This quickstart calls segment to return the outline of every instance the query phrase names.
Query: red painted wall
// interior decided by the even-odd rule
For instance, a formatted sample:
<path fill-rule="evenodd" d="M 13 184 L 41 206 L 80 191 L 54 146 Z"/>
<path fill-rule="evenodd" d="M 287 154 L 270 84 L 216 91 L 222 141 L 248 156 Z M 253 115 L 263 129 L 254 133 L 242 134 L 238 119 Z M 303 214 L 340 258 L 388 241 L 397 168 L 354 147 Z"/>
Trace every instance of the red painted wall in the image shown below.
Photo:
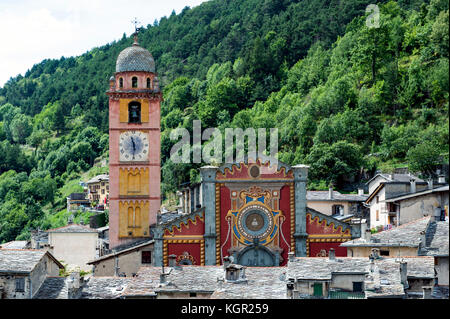
<path fill-rule="evenodd" d="M 313 242 L 309 243 L 309 257 L 316 257 L 319 252 L 324 248 L 327 252 L 327 256 L 330 248 L 334 248 L 336 257 L 346 257 L 347 255 L 347 248 L 345 247 L 340 247 L 338 246 L 342 243 L 340 242 L 324 242 L 316 243 Z"/>
<path fill-rule="evenodd" d="M 193 258 L 194 256 L 194 265 L 201 265 L 200 244 L 201 243 L 168 243 L 168 255 L 172 255 L 173 254 L 177 256 L 177 257 L 183 254 L 183 252 L 187 251 Z"/>
<path fill-rule="evenodd" d="M 283 222 L 281 228 L 285 239 L 290 246 L 291 244 L 291 221 L 292 219 L 290 209 L 290 186 L 282 186 L 280 194 L 280 200 L 279 205 L 282 212 L 286 219 Z M 283 250 L 282 255 L 283 260 L 281 265 L 286 265 L 288 256 L 288 252 L 289 248 L 285 242 L 280 233 L 279 243 L 280 241 L 280 246 Z M 293 250 L 293 247 L 290 248 Z"/>
<path fill-rule="evenodd" d="M 228 222 L 225 218 L 228 212 L 231 208 L 231 204 L 230 191 L 227 187 L 223 186 L 220 189 L 220 247 L 222 248 L 227 238 L 228 232 L 229 231 Z M 221 250 L 222 258 L 229 255 L 228 250 L 231 246 L 231 242 L 232 234 L 230 233 L 228 237 L 228 240 L 225 245 Z"/>

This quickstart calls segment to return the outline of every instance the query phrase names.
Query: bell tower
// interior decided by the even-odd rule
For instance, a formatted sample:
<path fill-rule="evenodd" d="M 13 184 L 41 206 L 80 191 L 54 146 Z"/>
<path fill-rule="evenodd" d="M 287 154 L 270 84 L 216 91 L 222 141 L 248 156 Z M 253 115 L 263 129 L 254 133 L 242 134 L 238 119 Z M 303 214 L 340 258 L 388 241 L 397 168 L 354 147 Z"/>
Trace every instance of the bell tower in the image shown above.
<path fill-rule="evenodd" d="M 138 29 L 135 30 L 133 45 L 123 50 L 119 55 L 116 62 L 116 72 L 110 79 L 110 86 L 107 92 L 109 99 L 109 166 L 110 198 L 109 228 L 110 248 L 133 241 L 150 237 L 150 225 L 155 223 L 157 212 L 160 208 L 160 104 L 162 97 L 157 76 L 155 70 L 155 63 L 151 53 L 138 44 Z"/>

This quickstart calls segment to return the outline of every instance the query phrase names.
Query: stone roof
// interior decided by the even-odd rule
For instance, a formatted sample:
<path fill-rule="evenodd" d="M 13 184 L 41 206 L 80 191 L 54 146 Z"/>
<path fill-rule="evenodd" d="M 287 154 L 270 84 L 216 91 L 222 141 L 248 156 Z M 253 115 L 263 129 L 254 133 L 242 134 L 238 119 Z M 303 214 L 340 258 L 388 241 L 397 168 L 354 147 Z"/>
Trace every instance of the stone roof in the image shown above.
<path fill-rule="evenodd" d="M 298 257 L 293 260 L 288 262 L 288 267 L 287 278 L 295 278 L 299 280 L 308 280 L 312 279 L 317 280 L 331 280 L 332 276 L 332 273 L 346 272 L 361 273 L 367 272 L 367 267 L 369 263 L 369 258 L 341 258 L 341 257 L 331 260 L 327 257 Z"/>
<path fill-rule="evenodd" d="M 341 193 L 337 191 L 333 191 L 333 198 L 329 198 L 329 191 L 307 191 L 306 197 L 307 201 L 355 201 L 364 202 L 368 197 L 368 195 L 346 194 L 341 194 Z"/>
<path fill-rule="evenodd" d="M 36 294 L 32 299 L 68 299 L 68 288 L 67 281 L 68 277 L 47 277 L 41 286 Z"/>
<path fill-rule="evenodd" d="M 57 228 L 47 230 L 48 233 L 98 233 L 98 231 L 87 226 L 76 224 L 70 224 L 65 226 Z"/>
<path fill-rule="evenodd" d="M 166 284 L 160 284 L 161 267 L 142 267 L 138 272 L 136 277 L 132 279 L 128 286 L 122 294 L 126 297 L 151 296 L 163 292 L 182 292 L 211 293 L 211 298 L 254 299 L 259 299 L 286 298 L 286 282 L 279 279 L 286 270 L 286 267 L 247 267 L 245 272 L 247 281 L 238 283 L 224 280 L 225 272 L 223 266 L 183 266 L 173 268 L 165 267 L 165 272 L 170 274 L 167 275 Z"/>
<path fill-rule="evenodd" d="M 421 190 L 414 193 L 409 193 L 411 192 L 401 194 L 397 194 L 393 196 L 392 196 L 385 200 L 380 202 L 395 202 L 421 196 L 427 195 L 432 193 L 447 192 L 449 191 L 449 185 L 444 185 L 446 186 L 441 186 L 430 189 Z"/>
<path fill-rule="evenodd" d="M 28 241 L 11 241 L 6 243 L 0 244 L 0 248 L 7 249 L 24 249 L 28 247 L 29 243 Z"/>
<path fill-rule="evenodd" d="M 154 240 L 152 240 L 145 239 L 139 241 L 125 244 L 119 247 L 115 247 L 114 251 L 113 252 L 106 255 L 100 257 L 94 260 L 87 262 L 87 264 L 95 264 L 103 260 L 105 260 L 134 250 L 137 249 L 150 245 L 154 243 Z"/>
<path fill-rule="evenodd" d="M 230 282 L 222 282 L 211 296 L 212 299 L 286 299 L 286 284 L 285 279 L 286 267 L 247 267 L 246 272 L 247 283 L 241 284 L 237 284 Z"/>
<path fill-rule="evenodd" d="M 81 299 L 112 299 L 119 298 L 131 280 L 131 278 L 117 277 L 90 277 L 87 282 L 83 285 L 81 293 Z"/>
<path fill-rule="evenodd" d="M 109 181 L 109 175 L 107 174 L 101 174 L 92 178 L 86 182 L 86 184 L 97 183 L 103 181 Z"/>
<path fill-rule="evenodd" d="M 44 250 L 18 249 L 0 249 L 0 273 L 30 273 L 36 266 L 40 261 L 46 254 L 57 263 L 60 268 L 64 267 L 48 252 Z"/>
<path fill-rule="evenodd" d="M 431 222 L 427 230 L 426 235 L 426 245 L 420 250 L 419 255 L 430 256 L 449 256 L 449 223 L 448 218 L 444 221 Z"/>
<path fill-rule="evenodd" d="M 346 242 L 341 244 L 342 247 L 387 247 L 392 246 L 399 247 L 419 247 L 422 239 L 421 232 L 425 232 L 431 217 L 427 216 L 420 219 L 404 224 L 392 229 L 373 234 L 371 236 L 369 241 L 363 238 L 360 238 Z"/>
<path fill-rule="evenodd" d="M 139 71 L 150 72 L 155 73 L 155 62 L 151 53 L 147 50 L 143 48 L 136 43 L 135 42 L 132 46 L 127 48 L 120 52 L 116 62 L 116 72 Z"/>
<path fill-rule="evenodd" d="M 411 179 L 413 179 L 418 183 L 426 183 L 424 180 L 417 177 L 411 174 L 390 174 L 378 173 L 371 179 L 365 184 L 368 185 L 374 180 L 378 177 L 381 177 L 386 180 L 386 182 L 390 183 L 394 182 L 395 183 L 409 183 Z"/>

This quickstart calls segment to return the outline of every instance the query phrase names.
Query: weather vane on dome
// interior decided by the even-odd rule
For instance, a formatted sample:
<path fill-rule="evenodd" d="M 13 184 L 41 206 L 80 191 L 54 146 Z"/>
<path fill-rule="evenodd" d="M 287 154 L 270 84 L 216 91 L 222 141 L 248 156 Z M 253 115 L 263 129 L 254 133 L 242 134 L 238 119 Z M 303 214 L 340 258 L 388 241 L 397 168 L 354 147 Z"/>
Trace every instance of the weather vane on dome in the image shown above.
<path fill-rule="evenodd" d="M 138 33 L 141 29 L 143 27 L 137 27 L 138 24 L 140 24 L 140 20 L 139 22 L 135 16 L 135 19 L 132 21 L 130 21 L 134 24 L 135 28 L 135 32 L 133 33 L 134 39 L 134 43 L 137 44 L 138 42 Z"/>

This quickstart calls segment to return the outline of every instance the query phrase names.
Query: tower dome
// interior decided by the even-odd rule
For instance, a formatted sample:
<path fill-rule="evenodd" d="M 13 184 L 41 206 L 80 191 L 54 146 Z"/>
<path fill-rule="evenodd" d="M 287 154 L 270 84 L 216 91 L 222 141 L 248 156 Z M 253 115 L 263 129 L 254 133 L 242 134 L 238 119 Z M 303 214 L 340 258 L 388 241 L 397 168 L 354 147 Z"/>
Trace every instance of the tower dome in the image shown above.
<path fill-rule="evenodd" d="M 135 41 L 133 45 L 121 51 L 117 59 L 116 64 L 116 72 L 136 71 L 140 71 L 149 72 L 155 73 L 155 62 L 151 53 L 147 50 L 143 48 Z"/>

